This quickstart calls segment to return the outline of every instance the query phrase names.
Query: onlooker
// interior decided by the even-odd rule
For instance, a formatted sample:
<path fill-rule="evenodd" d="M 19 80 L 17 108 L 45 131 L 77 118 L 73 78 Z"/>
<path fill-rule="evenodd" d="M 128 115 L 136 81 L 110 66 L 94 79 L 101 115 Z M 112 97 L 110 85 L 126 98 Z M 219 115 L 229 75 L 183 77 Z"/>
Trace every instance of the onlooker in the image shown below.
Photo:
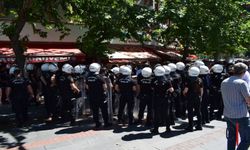
<path fill-rule="evenodd" d="M 242 78 L 247 70 L 247 66 L 243 63 L 238 63 L 234 65 L 234 75 L 226 79 L 222 82 L 221 87 L 222 94 L 224 106 L 224 114 L 223 112 L 226 122 L 227 120 L 227 137 L 228 141 L 227 142 L 228 150 L 235 150 L 236 144 L 236 127 L 238 123 L 241 141 L 237 149 L 240 150 L 247 150 L 250 144 L 250 136 L 249 113 L 247 108 L 247 104 L 250 104 L 250 97 L 249 88 L 247 84 Z"/>

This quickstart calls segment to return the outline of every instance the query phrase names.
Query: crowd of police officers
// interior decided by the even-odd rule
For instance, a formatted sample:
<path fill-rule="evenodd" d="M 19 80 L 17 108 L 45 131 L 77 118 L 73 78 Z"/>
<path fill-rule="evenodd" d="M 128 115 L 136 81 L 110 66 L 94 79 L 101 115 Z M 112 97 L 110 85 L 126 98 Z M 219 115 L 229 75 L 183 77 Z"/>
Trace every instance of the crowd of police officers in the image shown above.
<path fill-rule="evenodd" d="M 69 64 L 63 64 L 61 68 L 55 63 L 45 63 L 38 67 L 33 64 L 27 64 L 25 68 L 27 72 L 25 78 L 22 71 L 17 66 L 12 66 L 9 70 L 9 80 L 4 82 L 4 77 L 1 73 L 1 87 L 6 87 L 6 100 L 12 103 L 12 108 L 16 115 L 16 119 L 18 127 L 22 127 L 28 118 L 27 111 L 29 103 L 33 101 L 38 103 L 40 98 L 43 97 L 44 103 L 46 110 L 46 122 L 51 122 L 58 120 L 70 121 L 70 125 L 75 125 L 78 116 L 84 108 L 86 101 L 89 103 L 95 124 L 96 128 L 102 127 L 102 121 L 105 128 L 113 125 L 113 117 L 117 112 L 117 124 L 129 124 L 127 125 L 140 124 L 149 127 L 151 132 L 155 134 L 159 133 L 158 129 L 162 126 L 166 126 L 166 132 L 171 132 L 171 126 L 175 124 L 175 120 L 188 118 L 188 124 L 187 131 L 193 131 L 194 126 L 196 130 L 202 130 L 202 125 L 208 123 L 214 119 L 222 119 L 223 105 L 220 89 L 220 84 L 226 77 L 230 75 L 230 67 L 226 67 L 221 64 L 215 64 L 209 67 L 206 66 L 203 61 L 199 60 L 188 64 L 182 62 L 162 64 L 157 64 L 151 67 L 148 62 L 139 67 L 133 67 L 129 65 L 113 66 L 108 69 L 98 63 L 92 63 L 88 66 L 84 65 L 77 65 L 74 67 Z M 138 113 L 134 113 L 135 103 L 139 103 L 139 109 Z M 145 122 L 144 120 L 144 112 L 147 112 Z M 197 121 L 193 122 L 196 115 Z"/>

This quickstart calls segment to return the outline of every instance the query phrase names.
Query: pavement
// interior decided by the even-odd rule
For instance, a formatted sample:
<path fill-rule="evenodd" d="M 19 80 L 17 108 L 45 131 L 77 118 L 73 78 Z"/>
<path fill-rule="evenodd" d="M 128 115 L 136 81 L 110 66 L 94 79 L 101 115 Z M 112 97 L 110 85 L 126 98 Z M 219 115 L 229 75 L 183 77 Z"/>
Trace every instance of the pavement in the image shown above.
<path fill-rule="evenodd" d="M 94 125 L 90 117 L 79 118 L 76 126 L 69 126 L 69 123 L 46 124 L 43 120 L 44 111 L 43 106 L 32 106 L 29 112 L 32 119 L 27 127 L 21 128 L 16 128 L 13 120 L 14 114 L 12 114 L 8 105 L 0 107 L 0 149 L 3 150 L 7 149 L 12 150 L 81 150 L 85 149 L 90 150 L 226 150 L 226 122 L 215 120 L 205 125 L 201 131 L 187 132 L 183 129 L 187 126 L 187 120 L 177 120 L 172 128 L 172 133 L 165 133 L 165 128 L 161 126 L 159 135 L 154 135 L 150 133 L 148 128 L 139 125 L 125 126 L 114 125 L 113 127 L 109 128 L 94 129 Z"/>

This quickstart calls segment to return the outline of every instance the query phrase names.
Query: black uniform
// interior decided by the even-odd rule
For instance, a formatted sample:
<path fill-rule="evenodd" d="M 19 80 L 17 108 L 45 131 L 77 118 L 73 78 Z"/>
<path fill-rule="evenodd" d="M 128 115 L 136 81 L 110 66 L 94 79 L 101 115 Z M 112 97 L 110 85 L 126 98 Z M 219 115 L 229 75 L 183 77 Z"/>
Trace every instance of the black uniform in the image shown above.
<path fill-rule="evenodd" d="M 220 73 L 214 73 L 212 74 L 211 75 L 211 80 L 210 97 L 210 103 L 211 101 L 210 108 L 210 114 L 211 120 L 214 119 L 218 119 L 220 120 L 222 116 L 223 112 L 223 107 L 224 109 L 223 103 L 222 96 L 220 88 L 220 86 L 222 82 L 225 78 L 225 76 L 224 76 Z M 215 117 L 215 114 L 214 110 L 217 109 L 218 109 L 218 111 L 216 115 Z"/>
<path fill-rule="evenodd" d="M 150 77 L 148 78 L 140 78 L 138 81 L 138 83 L 140 87 L 140 92 L 138 96 L 138 97 L 140 100 L 139 109 L 138 120 L 140 123 L 142 119 L 143 119 L 145 107 L 147 106 L 147 120 L 146 125 L 150 125 L 152 121 L 152 98 L 153 94 L 152 85 L 152 78 Z"/>
<path fill-rule="evenodd" d="M 185 97 L 182 92 L 180 94 L 180 117 L 185 118 L 186 118 L 186 113 L 187 107 L 186 103 L 187 104 Z M 180 87 L 181 91 L 182 91 L 183 91 L 185 87 L 185 83 L 187 78 L 187 72 L 184 70 L 177 70 L 176 72 L 181 76 L 181 80 Z"/>
<path fill-rule="evenodd" d="M 156 77 L 153 82 L 152 84 L 153 88 L 153 109 L 154 127 L 154 131 L 152 132 L 158 132 L 158 128 L 162 125 L 166 125 L 166 129 L 169 130 L 170 130 L 170 126 L 169 105 L 170 103 L 168 95 L 167 90 L 172 87 L 171 80 L 168 80 L 166 77 L 162 76 L 160 77 Z"/>
<path fill-rule="evenodd" d="M 52 74 L 49 72 L 44 72 L 43 71 L 42 76 L 44 80 L 43 82 L 43 80 L 41 81 L 42 85 L 42 91 L 44 98 L 45 106 L 47 114 L 47 117 L 52 117 L 55 113 L 56 109 L 55 105 L 56 105 L 55 99 L 56 100 L 53 95 L 55 91 L 54 87 L 51 86 L 51 78 Z"/>
<path fill-rule="evenodd" d="M 118 113 L 118 120 L 119 122 L 123 122 L 124 121 L 123 116 L 124 108 L 127 103 L 127 109 L 129 120 L 129 124 L 132 124 L 133 122 L 134 117 L 133 116 L 134 98 L 134 94 L 133 87 L 136 86 L 135 80 L 134 82 L 130 76 L 123 76 L 115 83 L 119 86 L 120 94 L 119 108 Z"/>
<path fill-rule="evenodd" d="M 93 73 L 89 73 L 89 74 L 86 79 L 86 83 L 88 86 L 87 94 L 88 96 L 93 113 L 93 118 L 96 124 L 96 127 L 98 127 L 102 124 L 99 121 L 99 107 L 101 110 L 102 114 L 105 126 L 106 125 L 108 125 L 108 109 L 107 94 L 103 87 L 103 84 L 105 84 L 104 78 L 99 75 Z"/>
<path fill-rule="evenodd" d="M 202 129 L 201 124 L 201 98 L 202 100 L 201 93 L 201 89 L 203 86 L 202 81 L 200 78 L 196 77 L 189 77 L 185 85 L 188 89 L 188 91 L 186 95 L 187 101 L 187 105 L 188 115 L 189 125 L 187 129 L 189 130 L 193 130 L 193 118 L 196 114 L 197 118 L 197 124 L 196 128 L 198 129 Z"/>
<path fill-rule="evenodd" d="M 12 104 L 12 108 L 16 115 L 16 119 L 18 126 L 22 126 L 25 121 L 27 121 L 28 117 L 27 111 L 28 107 L 28 100 L 29 98 L 28 91 L 27 87 L 32 83 L 29 80 L 22 77 L 18 77 L 11 80 L 8 86 L 11 88 L 11 92 L 9 96 L 10 100 Z"/>
<path fill-rule="evenodd" d="M 74 83 L 74 80 L 72 76 L 71 75 L 62 73 L 58 78 L 57 81 L 57 83 L 60 95 L 61 103 L 61 114 L 64 120 L 65 118 L 66 120 L 68 112 L 70 113 L 69 115 L 71 123 L 72 124 L 76 123 L 75 122 L 76 113 L 74 112 L 76 104 L 75 104 L 76 102 L 74 98 L 74 93 L 71 87 L 71 84 Z"/>
<path fill-rule="evenodd" d="M 180 110 L 181 104 L 180 98 L 181 94 L 181 85 L 182 81 L 181 77 L 178 73 L 174 72 L 171 72 L 170 75 L 172 79 L 172 85 L 174 89 L 173 97 L 172 98 L 172 102 L 170 107 L 170 111 L 171 121 L 173 125 L 174 123 L 175 116 L 176 117 L 181 117 L 181 108 Z M 175 114 L 174 112 L 175 109 Z"/>
<path fill-rule="evenodd" d="M 202 75 L 198 76 L 202 79 L 203 85 L 203 92 L 201 106 L 202 120 L 202 124 L 209 123 L 210 121 L 209 113 L 208 109 L 209 103 L 209 95 L 210 83 L 210 79 L 209 75 Z"/>

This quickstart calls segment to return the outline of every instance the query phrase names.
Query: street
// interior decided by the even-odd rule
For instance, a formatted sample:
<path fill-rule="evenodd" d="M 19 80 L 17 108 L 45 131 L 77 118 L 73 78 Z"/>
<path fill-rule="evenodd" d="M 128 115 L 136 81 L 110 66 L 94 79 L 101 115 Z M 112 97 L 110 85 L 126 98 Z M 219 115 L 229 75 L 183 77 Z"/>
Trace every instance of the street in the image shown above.
<path fill-rule="evenodd" d="M 76 149 L 100 150 L 98 149 L 107 150 L 173 150 L 212 150 L 216 149 L 221 150 L 226 150 L 226 126 L 225 122 L 215 120 L 204 126 L 202 131 L 186 132 L 184 129 L 188 120 L 178 120 L 172 128 L 172 133 L 164 133 L 165 128 L 161 126 L 159 135 L 154 135 L 150 133 L 148 128 L 141 126 L 134 125 L 130 126 L 121 126 L 115 125 L 111 128 L 102 128 L 94 131 L 94 125 L 91 121 L 91 117 L 84 119 L 79 119 L 76 126 L 69 126 L 69 123 L 55 124 L 45 124 L 41 119 L 39 115 L 42 115 L 42 106 L 36 106 L 31 109 L 30 113 L 33 112 L 30 116 L 34 115 L 39 117 L 33 119 L 30 126 L 22 128 L 17 128 L 13 127 L 13 119 L 11 122 L 11 117 L 8 117 L 8 124 L 2 124 L 6 122 L 6 116 L 2 115 L 1 116 L 0 148 L 12 150 L 16 149 L 27 150 L 50 150 L 63 149 L 67 150 L 71 149 L 78 150 Z M 3 114 L 3 109 L 1 109 L 1 114 Z M 37 112 L 33 113 L 35 109 Z M 5 122 L 3 119 L 5 116 Z"/>

